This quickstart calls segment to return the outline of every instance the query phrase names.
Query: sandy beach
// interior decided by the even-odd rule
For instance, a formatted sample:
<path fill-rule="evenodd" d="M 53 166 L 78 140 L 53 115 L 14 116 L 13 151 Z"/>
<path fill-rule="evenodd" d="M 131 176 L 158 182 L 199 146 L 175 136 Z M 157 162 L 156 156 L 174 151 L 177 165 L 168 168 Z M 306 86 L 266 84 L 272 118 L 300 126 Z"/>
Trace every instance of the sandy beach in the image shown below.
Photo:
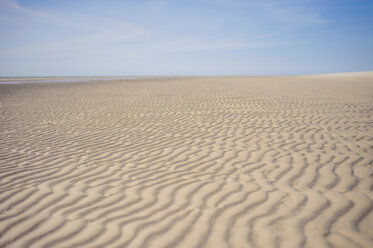
<path fill-rule="evenodd" d="M 129 247 L 134 248 L 183 247 L 187 248 L 220 247 L 347 247 L 373 248 L 373 72 L 303 76 L 253 77 L 210 77 L 166 78 L 67 83 L 35 83 L 0 85 L 0 247 Z"/>

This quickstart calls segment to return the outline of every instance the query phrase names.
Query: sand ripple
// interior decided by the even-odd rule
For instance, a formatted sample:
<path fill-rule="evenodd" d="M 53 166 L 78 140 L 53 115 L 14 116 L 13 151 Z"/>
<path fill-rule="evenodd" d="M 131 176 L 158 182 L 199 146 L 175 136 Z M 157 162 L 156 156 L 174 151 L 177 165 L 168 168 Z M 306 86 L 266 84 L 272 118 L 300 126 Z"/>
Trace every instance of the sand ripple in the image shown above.
<path fill-rule="evenodd" d="M 1 137 L 0 154 L 0 247 L 267 247 L 373 247 L 373 76 L 329 77 L 191 78 L 66 84 L 0 85 Z"/>

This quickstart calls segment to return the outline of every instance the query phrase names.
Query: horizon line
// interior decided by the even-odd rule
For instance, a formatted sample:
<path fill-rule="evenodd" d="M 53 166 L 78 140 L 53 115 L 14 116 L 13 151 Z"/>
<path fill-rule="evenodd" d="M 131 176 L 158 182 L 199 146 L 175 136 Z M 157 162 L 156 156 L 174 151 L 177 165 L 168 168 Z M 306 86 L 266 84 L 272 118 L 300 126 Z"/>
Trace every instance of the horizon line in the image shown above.
<path fill-rule="evenodd" d="M 176 75 L 156 74 L 150 75 L 152 74 L 140 75 L 133 74 L 125 75 L 75 75 L 63 76 L 59 75 L 39 76 L 0 76 L 0 79 L 21 78 L 26 79 L 49 78 L 106 78 L 130 77 L 138 78 L 136 77 L 176 77 L 174 78 L 181 77 L 264 77 L 287 76 L 301 76 L 320 75 L 335 74 L 358 73 L 362 73 L 373 72 L 373 68 L 372 70 L 358 71 L 346 71 L 318 73 L 314 73 L 296 74 L 298 73 L 290 74 L 258 74 L 226 75 L 208 75 L 204 74 L 196 75 L 189 74 L 183 75 Z"/>

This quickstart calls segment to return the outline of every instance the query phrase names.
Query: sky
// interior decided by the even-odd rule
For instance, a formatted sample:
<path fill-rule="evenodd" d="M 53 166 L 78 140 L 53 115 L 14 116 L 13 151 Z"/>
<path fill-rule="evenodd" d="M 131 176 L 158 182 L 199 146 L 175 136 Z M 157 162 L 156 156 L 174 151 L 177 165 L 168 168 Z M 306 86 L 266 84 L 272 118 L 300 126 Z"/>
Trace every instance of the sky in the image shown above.
<path fill-rule="evenodd" d="M 182 76 L 215 75 L 219 76 L 238 75 L 291 75 L 362 71 L 373 70 L 373 0 L 367 0 L 116 0 L 0 0 L 0 77 L 15 76 L 118 76 L 135 75 L 144 76 L 159 75 Z"/>

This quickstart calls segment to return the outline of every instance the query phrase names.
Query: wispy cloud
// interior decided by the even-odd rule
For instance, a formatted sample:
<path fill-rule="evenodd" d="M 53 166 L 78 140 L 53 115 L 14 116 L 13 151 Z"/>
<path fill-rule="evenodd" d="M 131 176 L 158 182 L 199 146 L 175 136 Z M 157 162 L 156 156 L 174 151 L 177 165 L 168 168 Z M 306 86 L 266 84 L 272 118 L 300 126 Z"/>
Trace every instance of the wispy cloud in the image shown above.
<path fill-rule="evenodd" d="M 162 50 L 167 47 L 168 52 L 181 52 L 211 50 L 241 49 L 276 46 L 290 43 L 278 38 L 282 34 L 287 34 L 293 30 L 309 25 L 319 25 L 325 23 L 326 20 L 320 16 L 320 13 L 312 9 L 299 7 L 289 7 L 289 4 L 270 1 L 242 1 L 234 0 L 230 1 L 224 0 L 199 0 L 197 1 L 218 5 L 228 5 L 232 8 L 240 9 L 245 8 L 249 10 L 248 15 L 258 16 L 261 18 L 253 19 L 248 19 L 247 22 L 256 21 L 258 26 L 263 29 L 258 32 L 248 30 L 249 34 L 236 34 L 228 38 L 218 34 L 213 36 L 200 34 L 182 34 L 177 37 L 166 37 L 162 40 L 152 40 L 151 38 L 136 45 L 136 49 L 149 49 Z M 99 48 L 107 45 L 111 43 L 122 43 L 128 41 L 135 40 L 145 34 L 151 32 L 157 34 L 157 26 L 146 28 L 140 25 L 121 20 L 102 18 L 95 16 L 81 14 L 77 16 L 72 13 L 59 13 L 58 10 L 49 11 L 43 10 L 43 11 L 27 8 L 11 0 L 1 0 L 2 5 L 14 12 L 16 21 L 22 22 L 22 17 L 26 19 L 30 17 L 37 19 L 42 19 L 62 26 L 61 37 L 57 36 L 55 40 L 44 42 L 41 40 L 38 42 L 32 42 L 12 50 L 6 49 L 5 53 L 28 53 L 51 52 L 56 51 L 61 52 L 92 49 Z M 276 28 L 271 27 L 271 20 L 275 22 Z M 277 28 L 280 22 L 282 28 Z M 158 6 L 163 6 L 165 1 Z M 170 29 L 170 34 L 174 31 Z M 255 11 L 249 9 L 255 9 Z"/>
<path fill-rule="evenodd" d="M 307 26 L 311 26 L 324 24 L 328 22 L 328 20 L 321 16 L 321 12 L 317 10 L 306 8 L 301 8 L 279 7 L 266 7 L 262 9 L 269 17 L 275 20 L 292 26 L 293 27 L 301 28 Z"/>
<path fill-rule="evenodd" d="M 320 9 L 313 6 L 314 1 L 304 0 L 279 0 L 275 1 L 271 0 L 253 0 L 249 1 L 237 0 L 193 0 L 199 2 L 216 5 L 221 5 L 226 7 L 249 10 L 257 12 L 265 18 L 276 21 L 280 22 L 284 25 L 295 26 L 299 28 L 306 26 L 318 25 L 326 23 L 328 21 L 326 17 L 322 17 Z"/>
<path fill-rule="evenodd" d="M 291 43 L 284 41 L 269 41 L 247 41 L 243 39 L 239 38 L 221 39 L 201 39 L 190 37 L 186 37 L 180 39 L 172 40 L 158 43 L 142 45 L 138 47 L 149 52 L 163 53 L 178 52 L 192 52 L 213 51 L 230 50 L 251 49 L 258 48 L 273 47 L 285 45 L 289 45 Z"/>
<path fill-rule="evenodd" d="M 0 75 L 12 70 L 17 71 L 17 66 L 21 65 L 34 73 L 52 68 L 57 72 L 67 70 L 79 72 L 79 68 L 101 68 L 103 62 L 108 70 L 126 68 L 139 72 L 162 67 L 164 71 L 185 66 L 198 69 L 197 60 L 206 65 L 215 65 L 222 69 L 226 68 L 225 62 L 227 56 L 233 61 L 231 71 L 235 71 L 238 65 L 242 69 L 257 65 L 257 61 L 268 62 L 265 58 L 279 65 L 279 60 L 293 53 L 293 58 L 298 56 L 299 52 L 307 54 L 311 46 L 330 44 L 329 39 L 325 38 L 333 26 L 340 25 L 333 19 L 338 18 L 343 21 L 342 15 L 330 15 L 330 11 L 348 11 L 352 1 L 344 1 L 346 8 L 341 8 L 330 1 L 312 0 L 162 0 L 119 1 L 115 0 L 99 1 L 73 0 L 55 1 L 35 0 L 31 1 L 21 0 L 0 0 Z M 360 11 L 369 7 L 359 5 Z M 323 55 L 331 49 L 325 47 Z M 367 18 L 365 23 L 371 23 L 371 19 Z M 318 47 L 315 52 L 322 53 Z M 345 29 L 341 25 L 338 30 Z M 330 6 L 327 12 L 325 6 Z M 355 13 L 357 19 L 361 18 Z"/>
<path fill-rule="evenodd" d="M 65 13 L 61 14 L 56 11 L 52 12 L 36 10 L 24 7 L 14 1 L 8 0 L 1 0 L 2 7 L 7 9 L 8 17 L 8 21 L 13 21 L 13 23 L 28 23 L 31 19 L 37 22 L 48 23 L 49 26 L 57 25 L 60 30 L 60 34 L 56 36 L 54 40 L 43 41 L 43 39 L 30 40 L 29 44 L 24 44 L 18 47 L 14 47 L 13 51 L 8 49 L 2 52 L 9 53 L 34 53 L 60 51 L 58 52 L 90 49 L 116 42 L 124 42 L 140 36 L 147 31 L 141 26 L 136 24 L 114 20 L 110 20 L 98 17 L 86 15 L 82 19 L 82 16 L 74 16 L 74 14 Z"/>

